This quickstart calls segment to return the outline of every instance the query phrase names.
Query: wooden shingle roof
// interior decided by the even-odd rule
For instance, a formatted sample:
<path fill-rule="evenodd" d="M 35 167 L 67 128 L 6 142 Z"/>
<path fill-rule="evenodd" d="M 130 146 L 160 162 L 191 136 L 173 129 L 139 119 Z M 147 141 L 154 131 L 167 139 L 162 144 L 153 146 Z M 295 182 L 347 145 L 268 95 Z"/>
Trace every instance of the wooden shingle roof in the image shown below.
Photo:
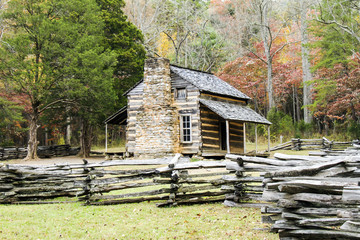
<path fill-rule="evenodd" d="M 199 71 L 180 67 L 172 65 L 170 67 L 171 71 L 172 71 L 187 81 L 195 86 L 201 91 L 228 96 L 249 100 L 251 98 L 246 95 L 226 82 L 217 77 L 213 74 Z"/>
<path fill-rule="evenodd" d="M 271 125 L 271 122 L 269 121 L 264 117 L 257 113 L 249 107 L 236 104 L 228 102 L 209 100 L 200 98 L 200 102 L 212 111 L 221 117 L 226 120 L 231 120 L 247 122 Z"/>

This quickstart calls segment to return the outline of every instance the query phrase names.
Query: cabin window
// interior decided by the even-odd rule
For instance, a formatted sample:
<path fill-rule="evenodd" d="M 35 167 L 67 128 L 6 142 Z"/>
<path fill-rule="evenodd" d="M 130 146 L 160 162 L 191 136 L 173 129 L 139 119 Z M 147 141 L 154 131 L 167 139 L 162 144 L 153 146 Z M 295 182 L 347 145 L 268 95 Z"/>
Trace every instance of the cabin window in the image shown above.
<path fill-rule="evenodd" d="M 181 88 L 183 89 L 177 89 L 176 92 L 176 98 L 179 99 L 186 99 L 187 95 L 187 92 L 185 88 Z"/>
<path fill-rule="evenodd" d="M 180 123 L 181 125 L 180 129 L 181 131 L 181 139 L 183 143 L 188 143 L 192 141 L 192 136 L 191 138 L 192 133 L 191 128 L 192 127 L 191 120 L 191 116 L 189 115 L 183 115 L 182 114 Z"/>

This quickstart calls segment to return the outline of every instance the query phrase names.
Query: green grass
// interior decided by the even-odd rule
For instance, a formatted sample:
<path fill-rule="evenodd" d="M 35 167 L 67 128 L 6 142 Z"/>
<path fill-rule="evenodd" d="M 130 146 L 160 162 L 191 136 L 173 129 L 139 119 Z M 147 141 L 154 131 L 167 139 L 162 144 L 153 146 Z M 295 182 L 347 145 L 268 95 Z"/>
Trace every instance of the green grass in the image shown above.
<path fill-rule="evenodd" d="M 310 151 L 317 151 L 315 150 L 303 150 L 299 151 L 289 150 L 279 150 L 275 151 L 272 151 L 270 154 L 271 159 L 273 157 L 275 153 L 281 153 L 291 155 L 306 155 L 308 156 Z M 268 147 L 268 144 L 264 142 L 258 142 L 258 146 L 257 149 L 259 152 L 262 151 L 267 151 Z M 246 145 L 246 151 L 248 152 L 254 150 L 255 150 L 255 143 L 249 142 L 247 142 Z M 271 142 L 270 147 L 270 148 L 276 146 L 280 144 L 279 142 Z"/>
<path fill-rule="evenodd" d="M 171 208 L 157 208 L 154 203 L 127 204 L 108 206 L 82 206 L 77 203 L 71 204 L 37 205 L 0 205 L 0 239 L 126 239 L 239 239 L 243 240 L 250 239 L 256 240 L 261 239 L 279 239 L 278 235 L 259 230 L 253 229 L 267 227 L 261 221 L 260 210 L 248 208 L 228 208 L 220 204 L 209 204 L 177 207 Z"/>
<path fill-rule="evenodd" d="M 261 222 L 261 216 L 260 209 L 244 208 L 226 208 L 221 203 L 213 204 L 207 204 L 169 208 L 157 208 L 153 202 L 151 203 L 127 204 L 108 206 L 83 206 L 79 203 L 44 205 L 0 205 L 0 239 L 129 239 L 239 239 L 244 240 L 279 239 L 278 235 L 255 229 L 269 227 Z M 284 150 L 279 153 L 307 155 L 309 151 L 290 151 Z M 259 143 L 258 151 L 267 149 L 267 143 Z M 247 151 L 255 149 L 255 143 L 247 143 Z M 134 168 L 144 168 L 142 165 Z M 124 194 L 129 191 L 120 191 Z M 128 165 L 123 169 L 129 169 Z M 148 190 L 154 187 L 144 188 Z M 275 143 L 270 146 L 278 145 Z M 146 166 L 150 168 L 154 166 Z"/>

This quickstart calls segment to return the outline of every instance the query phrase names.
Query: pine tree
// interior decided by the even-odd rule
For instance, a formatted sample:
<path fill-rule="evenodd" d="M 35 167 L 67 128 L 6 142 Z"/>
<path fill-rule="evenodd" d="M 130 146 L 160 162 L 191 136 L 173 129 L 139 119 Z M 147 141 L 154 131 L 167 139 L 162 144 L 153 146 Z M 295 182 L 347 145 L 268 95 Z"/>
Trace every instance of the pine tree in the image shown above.
<path fill-rule="evenodd" d="M 112 66 L 115 62 L 114 55 L 109 51 L 105 51 L 102 45 L 104 24 L 100 15 L 100 9 L 94 0 L 14 0 L 9 2 L 8 10 L 4 15 L 4 19 L 9 27 L 8 33 L 4 36 L 0 54 L 0 67 L 3 72 L 3 77 L 15 92 L 25 95 L 30 103 L 29 118 L 29 131 L 28 154 L 26 159 L 37 159 L 37 131 L 40 126 L 39 118 L 42 113 L 60 104 L 71 103 L 79 109 L 84 111 L 89 110 L 85 106 L 92 105 L 89 114 L 98 113 L 98 105 L 113 102 L 114 95 L 112 89 Z"/>

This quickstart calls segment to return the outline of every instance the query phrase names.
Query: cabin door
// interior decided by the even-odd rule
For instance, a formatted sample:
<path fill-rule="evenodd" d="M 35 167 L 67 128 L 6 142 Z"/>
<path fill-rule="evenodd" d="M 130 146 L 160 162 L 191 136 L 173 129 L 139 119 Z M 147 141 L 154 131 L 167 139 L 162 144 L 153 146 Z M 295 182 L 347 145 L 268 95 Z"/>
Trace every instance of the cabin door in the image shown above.
<path fill-rule="evenodd" d="M 226 128 L 226 123 L 224 122 L 220 122 L 220 146 L 221 150 L 227 150 L 227 142 L 226 135 L 227 137 Z"/>

